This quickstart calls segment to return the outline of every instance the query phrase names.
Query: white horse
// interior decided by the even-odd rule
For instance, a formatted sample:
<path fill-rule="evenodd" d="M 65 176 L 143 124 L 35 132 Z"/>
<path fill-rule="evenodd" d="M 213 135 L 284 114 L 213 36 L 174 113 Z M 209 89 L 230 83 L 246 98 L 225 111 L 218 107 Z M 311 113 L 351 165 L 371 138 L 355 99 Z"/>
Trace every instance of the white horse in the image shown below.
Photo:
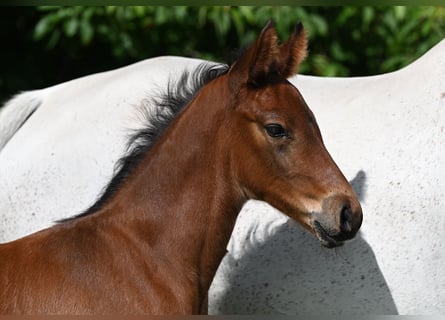
<path fill-rule="evenodd" d="M 342 247 L 332 250 L 320 246 L 317 241 L 274 209 L 264 203 L 251 201 L 243 208 L 228 247 L 228 253 L 218 271 L 211 288 L 209 300 L 209 313 L 350 314 L 422 314 L 445 313 L 445 253 L 443 242 L 445 238 L 445 59 L 445 40 L 415 62 L 396 72 L 375 76 L 355 78 L 327 78 L 299 76 L 290 80 L 299 88 L 318 120 L 327 148 L 345 175 L 351 180 L 362 203 L 364 218 L 360 235 Z M 123 68 L 78 79 L 49 88 L 20 94 L 0 112 L 0 143 L 5 146 L 0 152 L 0 241 L 9 241 L 50 225 L 55 221 L 81 212 L 91 205 L 112 175 L 114 164 L 124 152 L 128 129 L 138 127 L 137 109 L 143 99 L 157 87 L 165 87 L 169 76 L 177 74 L 185 68 L 193 68 L 200 61 L 176 57 L 162 57 L 148 60 Z"/>

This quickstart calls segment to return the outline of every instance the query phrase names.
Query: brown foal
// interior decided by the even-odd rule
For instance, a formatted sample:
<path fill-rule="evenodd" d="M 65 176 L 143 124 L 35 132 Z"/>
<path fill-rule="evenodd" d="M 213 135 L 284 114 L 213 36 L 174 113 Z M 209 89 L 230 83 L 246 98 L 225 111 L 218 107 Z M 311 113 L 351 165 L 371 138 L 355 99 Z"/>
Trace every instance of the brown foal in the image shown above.
<path fill-rule="evenodd" d="M 279 45 L 273 23 L 268 22 L 256 41 L 230 68 L 222 71 L 214 66 L 202 67 L 195 78 L 207 78 L 161 135 L 147 134 L 150 145 L 135 148 L 138 157 L 127 157 L 125 166 L 132 169 L 119 172 L 119 177 L 101 200 L 86 213 L 29 236 L 0 246 L 0 314 L 196 314 L 206 310 L 207 293 L 218 266 L 222 260 L 238 214 L 247 199 L 264 200 L 299 222 L 326 246 L 333 247 L 353 237 L 361 225 L 362 217 L 360 205 L 351 187 L 325 149 L 317 123 L 298 90 L 285 79 L 294 74 L 306 54 L 306 34 L 299 23 L 286 43 Z"/>

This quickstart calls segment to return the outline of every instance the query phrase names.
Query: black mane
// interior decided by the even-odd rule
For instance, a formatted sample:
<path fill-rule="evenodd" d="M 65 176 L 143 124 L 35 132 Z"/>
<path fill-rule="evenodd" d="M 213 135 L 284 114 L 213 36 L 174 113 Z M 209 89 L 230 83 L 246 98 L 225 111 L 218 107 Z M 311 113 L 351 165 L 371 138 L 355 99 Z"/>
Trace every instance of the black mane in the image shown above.
<path fill-rule="evenodd" d="M 144 115 L 145 127 L 136 131 L 131 135 L 127 147 L 127 153 L 116 163 L 115 174 L 98 199 L 91 207 L 82 213 L 70 218 L 64 219 L 57 222 L 65 222 L 86 216 L 101 209 L 115 193 L 126 179 L 130 176 L 142 159 L 150 150 L 152 146 L 159 138 L 177 115 L 183 110 L 199 91 L 204 86 L 212 80 L 228 72 L 228 65 L 218 64 L 202 63 L 194 71 L 184 71 L 178 80 L 169 79 L 167 88 L 164 92 L 153 98 L 148 99 L 142 103 L 141 113 Z M 150 106 L 156 106 L 152 109 Z"/>

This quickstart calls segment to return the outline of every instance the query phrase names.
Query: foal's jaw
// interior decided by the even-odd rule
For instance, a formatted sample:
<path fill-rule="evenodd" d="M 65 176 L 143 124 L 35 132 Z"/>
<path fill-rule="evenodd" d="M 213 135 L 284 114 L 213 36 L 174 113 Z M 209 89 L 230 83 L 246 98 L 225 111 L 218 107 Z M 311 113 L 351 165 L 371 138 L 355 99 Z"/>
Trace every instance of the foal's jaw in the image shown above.
<path fill-rule="evenodd" d="M 343 245 L 344 241 L 354 238 L 362 223 L 362 212 L 360 204 L 353 198 L 340 194 L 326 197 L 322 202 L 322 206 L 321 210 L 314 211 L 311 215 L 310 226 L 312 233 L 316 236 L 323 246 L 330 248 L 337 247 Z"/>
<path fill-rule="evenodd" d="M 324 247 L 331 248 L 341 246 L 345 243 L 342 241 L 336 240 L 331 236 L 329 234 L 321 225 L 317 220 L 315 220 L 312 227 L 315 235 Z"/>
<path fill-rule="evenodd" d="M 290 204 L 282 209 L 276 208 L 282 212 L 316 237 L 324 247 L 331 248 L 342 246 L 344 242 L 353 238 L 360 228 L 362 221 L 362 212 L 359 204 L 350 205 L 347 200 L 343 202 L 344 196 L 338 196 L 338 201 L 331 198 L 337 198 L 337 196 L 320 200 L 310 199 L 304 203 L 300 203 L 292 208 Z M 335 210 L 326 207 L 325 202 L 338 202 L 335 206 L 342 209 Z M 351 198 L 351 203 L 355 202 Z M 356 209 L 351 209 L 352 206 Z"/>

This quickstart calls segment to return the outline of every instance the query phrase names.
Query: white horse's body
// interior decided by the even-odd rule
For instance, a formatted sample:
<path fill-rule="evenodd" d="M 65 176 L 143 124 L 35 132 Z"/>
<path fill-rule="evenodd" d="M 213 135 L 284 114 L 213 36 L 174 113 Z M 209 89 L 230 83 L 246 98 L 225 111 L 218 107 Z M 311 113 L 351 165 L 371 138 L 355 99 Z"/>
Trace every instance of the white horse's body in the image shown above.
<path fill-rule="evenodd" d="M 0 110 L 0 127 L 15 129 L 14 125 L 5 125 L 1 122 L 5 115 L 24 107 L 25 111 L 19 113 L 19 117 L 27 111 L 26 101 L 31 101 L 38 108 L 16 133 L 0 152 L 0 224 L 0 242 L 8 241 L 50 226 L 55 221 L 83 211 L 92 204 L 112 176 L 115 163 L 125 152 L 129 134 L 141 123 L 138 108 L 143 100 L 165 87 L 170 76 L 176 75 L 187 67 L 193 67 L 203 61 L 183 58 L 163 57 L 143 61 L 117 70 L 96 74 L 64 83 L 42 90 L 27 92 L 15 98 L 17 104 L 6 105 L 4 110 Z M 5 129 L 0 137 L 0 143 L 12 134 Z"/>
<path fill-rule="evenodd" d="M 345 175 L 351 180 L 362 201 L 364 220 L 360 234 L 342 247 L 332 250 L 321 247 L 315 238 L 264 203 L 251 201 L 243 208 L 228 247 L 229 252 L 218 271 L 210 292 L 210 313 L 352 314 L 418 314 L 445 313 L 445 136 L 445 40 L 426 55 L 402 70 L 384 75 L 355 78 L 326 78 L 299 76 L 290 80 L 299 88 L 318 120 L 327 148 Z M 194 67 L 200 61 L 175 57 L 163 57 L 144 61 L 124 68 L 79 79 L 46 89 L 26 93 L 38 108 L 16 133 L 17 125 L 10 125 L 0 138 L 12 136 L 0 153 L 0 241 L 7 241 L 51 225 L 53 221 L 81 212 L 91 205 L 112 175 L 114 165 L 125 150 L 128 129 L 139 126 L 137 107 L 156 87 L 165 88 L 168 77 L 187 67 Z M 20 103 L 11 103 L 5 110 L 19 107 Z M 0 111 L 0 127 L 4 126 Z"/>

